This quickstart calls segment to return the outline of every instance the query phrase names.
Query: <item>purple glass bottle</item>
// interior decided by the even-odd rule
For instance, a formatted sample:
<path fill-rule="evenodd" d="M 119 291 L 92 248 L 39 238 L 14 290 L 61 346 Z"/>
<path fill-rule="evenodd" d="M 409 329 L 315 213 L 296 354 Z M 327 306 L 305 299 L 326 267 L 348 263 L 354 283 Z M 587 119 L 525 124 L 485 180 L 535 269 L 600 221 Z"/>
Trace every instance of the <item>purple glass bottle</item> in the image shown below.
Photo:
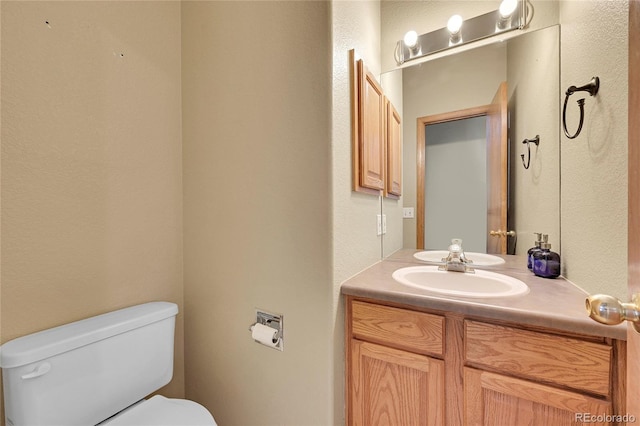
<path fill-rule="evenodd" d="M 551 244 L 544 242 L 541 245 L 541 251 L 533 253 L 533 271 L 535 275 L 546 278 L 557 278 L 560 274 L 560 257 L 557 253 L 550 251 Z"/>
<path fill-rule="evenodd" d="M 527 253 L 527 266 L 529 270 L 533 270 L 533 254 L 536 252 L 541 251 L 540 246 L 542 242 L 542 233 L 534 233 L 535 236 L 536 234 L 536 240 L 534 243 L 534 247 L 530 248 Z"/>

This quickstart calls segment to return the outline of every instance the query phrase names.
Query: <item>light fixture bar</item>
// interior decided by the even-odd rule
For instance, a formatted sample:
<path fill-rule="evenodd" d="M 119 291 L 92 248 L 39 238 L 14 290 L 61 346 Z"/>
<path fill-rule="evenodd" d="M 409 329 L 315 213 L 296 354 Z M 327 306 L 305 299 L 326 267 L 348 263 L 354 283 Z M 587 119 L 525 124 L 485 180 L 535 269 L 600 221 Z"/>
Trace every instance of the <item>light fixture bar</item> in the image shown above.
<path fill-rule="evenodd" d="M 407 47 L 402 40 L 398 41 L 395 52 L 396 62 L 400 65 L 406 62 L 451 48 L 517 29 L 525 28 L 526 18 L 526 7 L 525 0 L 517 0 L 517 6 L 511 15 L 505 18 L 501 16 L 499 9 L 463 21 L 460 31 L 453 38 L 451 33 L 446 27 L 427 33 L 419 35 L 414 48 Z"/>

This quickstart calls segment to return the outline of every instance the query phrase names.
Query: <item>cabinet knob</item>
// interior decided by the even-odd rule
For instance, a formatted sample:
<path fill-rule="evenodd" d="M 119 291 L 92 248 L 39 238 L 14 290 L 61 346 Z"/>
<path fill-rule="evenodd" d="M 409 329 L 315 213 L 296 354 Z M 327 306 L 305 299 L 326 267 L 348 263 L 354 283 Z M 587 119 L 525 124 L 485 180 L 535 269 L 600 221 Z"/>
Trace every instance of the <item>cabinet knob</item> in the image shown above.
<path fill-rule="evenodd" d="M 632 322 L 636 331 L 640 332 L 640 293 L 637 293 L 632 296 L 632 301 L 629 303 L 624 303 L 612 296 L 600 294 L 591 295 L 585 299 L 585 307 L 590 317 L 596 321 L 608 325 L 616 325 L 621 323 L 626 320 Z"/>

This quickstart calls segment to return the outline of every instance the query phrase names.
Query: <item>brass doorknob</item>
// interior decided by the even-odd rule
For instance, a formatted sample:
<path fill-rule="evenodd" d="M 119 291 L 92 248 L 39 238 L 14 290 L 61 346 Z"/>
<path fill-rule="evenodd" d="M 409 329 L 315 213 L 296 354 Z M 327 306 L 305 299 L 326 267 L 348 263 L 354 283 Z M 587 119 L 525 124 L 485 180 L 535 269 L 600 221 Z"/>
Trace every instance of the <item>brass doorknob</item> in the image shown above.
<path fill-rule="evenodd" d="M 499 230 L 496 231 L 492 230 L 489 232 L 490 236 L 498 237 L 503 236 L 510 236 L 512 237 L 516 235 L 516 232 L 512 230 L 513 231 L 504 231 L 499 229 Z"/>
<path fill-rule="evenodd" d="M 632 322 L 636 331 L 640 332 L 640 294 L 633 294 L 631 303 L 624 303 L 612 296 L 600 294 L 597 294 L 588 296 L 585 302 L 585 307 L 590 317 L 596 321 L 608 325 L 616 325 L 621 323 L 626 320 Z"/>

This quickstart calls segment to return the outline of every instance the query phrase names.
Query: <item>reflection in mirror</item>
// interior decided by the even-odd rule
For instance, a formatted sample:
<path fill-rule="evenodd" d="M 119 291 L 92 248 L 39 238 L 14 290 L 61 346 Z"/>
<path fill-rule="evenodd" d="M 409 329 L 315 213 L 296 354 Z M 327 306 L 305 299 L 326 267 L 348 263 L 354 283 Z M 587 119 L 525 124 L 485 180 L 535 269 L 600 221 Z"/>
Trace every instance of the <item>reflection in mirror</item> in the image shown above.
<path fill-rule="evenodd" d="M 417 248 L 447 247 L 451 235 L 464 239 L 467 250 L 470 242 L 481 252 L 507 254 L 506 234 L 502 236 L 501 231 L 507 228 L 508 141 L 507 128 L 507 83 L 502 81 L 491 102 L 486 105 L 453 112 L 418 118 L 416 170 L 417 182 Z M 449 157 L 448 175 L 434 175 L 432 169 L 439 169 Z M 447 125 L 444 131 L 434 133 L 432 128 Z M 444 198 L 437 199 L 442 187 L 446 188 Z M 441 220 L 437 220 L 436 211 L 441 211 Z M 434 142 L 444 142 L 435 145 L 441 149 L 434 150 Z M 475 125 L 475 132 L 471 127 L 472 121 Z M 454 174 L 457 182 L 452 181 Z M 477 187 L 470 188 L 475 182 Z M 424 224 L 430 225 L 428 230 Z"/>
<path fill-rule="evenodd" d="M 559 91 L 559 27 L 555 26 L 525 33 L 506 42 L 492 44 L 390 72 L 397 76 L 393 78 L 381 77 L 381 82 L 398 80 L 397 74 L 401 74 L 401 79 L 404 151 L 404 174 L 403 207 L 417 207 L 417 120 L 422 117 L 472 108 L 489 103 L 500 83 L 506 80 L 509 118 L 509 131 L 507 225 L 502 231 L 515 230 L 515 237 L 500 236 L 506 239 L 509 254 L 524 254 L 533 244 L 535 232 L 548 234 L 553 247 L 560 249 L 559 114 L 557 95 Z M 404 248 L 416 248 L 418 240 L 416 219 L 404 219 L 403 244 Z M 530 168 L 524 169 L 520 156 L 524 151 L 523 140 L 537 136 L 541 137 L 539 145 L 531 147 Z M 439 203 L 452 206 L 457 192 L 452 187 Z M 428 213 L 425 217 L 425 229 L 443 222 L 439 217 L 434 225 Z M 469 181 L 474 178 L 464 175 L 466 167 L 458 167 L 461 179 Z M 445 249 L 439 240 L 431 249 Z M 492 229 L 485 229 L 486 238 L 497 238 L 488 235 Z M 448 239 L 455 237 L 465 238 L 460 235 L 450 235 Z"/>
<path fill-rule="evenodd" d="M 465 251 L 485 252 L 487 240 L 487 220 L 486 119 L 484 115 L 460 120 L 425 125 L 424 203 L 424 209 L 418 220 L 428 217 L 423 232 L 418 232 L 418 236 L 423 235 L 423 244 L 418 243 L 418 247 L 433 250 L 447 247 L 453 236 L 463 239 Z"/>

